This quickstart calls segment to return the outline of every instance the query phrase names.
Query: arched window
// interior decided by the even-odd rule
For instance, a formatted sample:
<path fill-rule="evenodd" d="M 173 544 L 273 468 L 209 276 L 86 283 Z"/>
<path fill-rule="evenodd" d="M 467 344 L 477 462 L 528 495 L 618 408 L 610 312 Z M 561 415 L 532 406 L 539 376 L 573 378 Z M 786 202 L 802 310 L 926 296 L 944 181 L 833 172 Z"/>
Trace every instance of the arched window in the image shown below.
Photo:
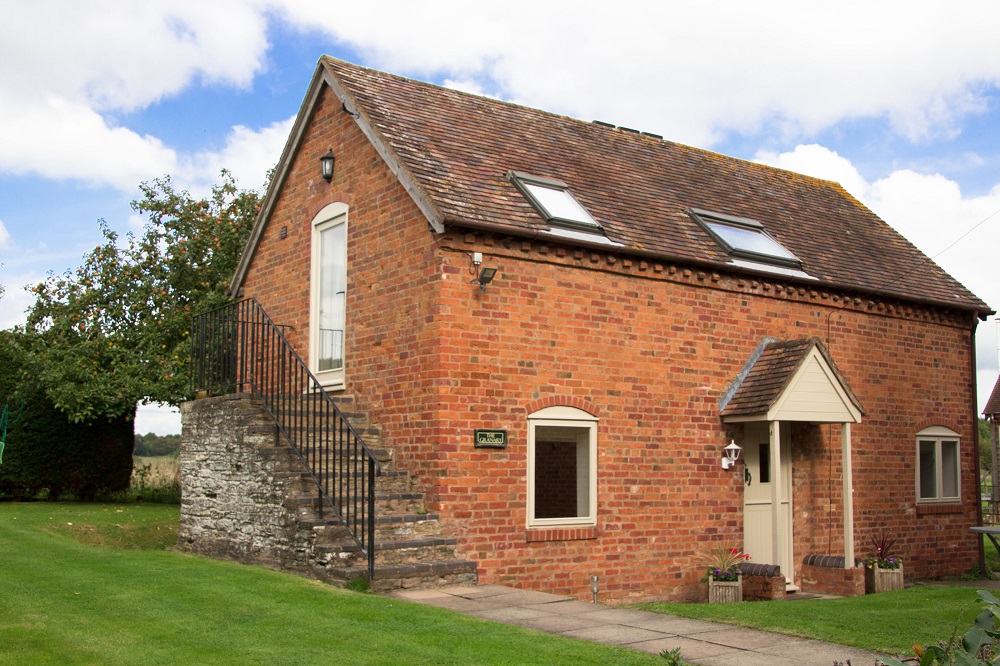
<path fill-rule="evenodd" d="M 326 205 L 313 220 L 312 227 L 311 277 L 310 298 L 310 347 L 309 366 L 322 385 L 334 387 L 344 385 L 347 270 L 347 205 L 339 202 Z"/>
<path fill-rule="evenodd" d="M 527 526 L 534 527 L 573 525 L 596 525 L 597 491 L 597 418 L 581 410 L 566 406 L 555 406 L 542 409 L 529 415 L 528 444 L 528 481 Z"/>

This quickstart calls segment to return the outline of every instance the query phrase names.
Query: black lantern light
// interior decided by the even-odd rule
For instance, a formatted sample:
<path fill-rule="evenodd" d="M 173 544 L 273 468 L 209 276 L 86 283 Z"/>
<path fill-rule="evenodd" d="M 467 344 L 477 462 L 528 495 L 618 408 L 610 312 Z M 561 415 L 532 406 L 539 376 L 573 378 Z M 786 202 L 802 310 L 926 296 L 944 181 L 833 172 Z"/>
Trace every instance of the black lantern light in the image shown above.
<path fill-rule="evenodd" d="M 327 182 L 331 182 L 334 172 L 335 157 L 331 150 L 321 158 L 322 176 Z"/>

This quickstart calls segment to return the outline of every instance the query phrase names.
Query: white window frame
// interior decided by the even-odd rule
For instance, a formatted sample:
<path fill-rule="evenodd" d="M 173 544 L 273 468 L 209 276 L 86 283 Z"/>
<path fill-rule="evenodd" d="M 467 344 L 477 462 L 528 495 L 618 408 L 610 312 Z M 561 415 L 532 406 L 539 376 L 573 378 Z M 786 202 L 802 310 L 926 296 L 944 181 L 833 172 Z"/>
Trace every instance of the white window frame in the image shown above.
<path fill-rule="evenodd" d="M 326 205 L 312 220 L 311 249 L 310 294 L 309 351 L 309 363 L 310 369 L 321 385 L 327 388 L 343 388 L 345 383 L 345 370 L 347 362 L 346 329 L 343 346 L 343 363 L 339 369 L 320 371 L 318 366 L 319 352 L 320 304 L 320 276 L 321 232 L 339 225 L 344 225 L 345 250 L 344 255 L 345 268 L 347 259 L 348 206 L 340 201 Z M 346 328 L 346 292 L 345 294 L 345 330 Z"/>
<path fill-rule="evenodd" d="M 569 186 L 565 182 L 512 171 L 507 174 L 510 180 L 547 223 L 593 234 L 603 232 L 600 224 L 569 190 Z"/>
<path fill-rule="evenodd" d="M 759 221 L 694 208 L 690 208 L 687 213 L 704 228 L 718 244 L 722 246 L 731 256 L 761 263 L 796 269 L 801 269 L 802 261 L 768 233 L 764 226 Z M 727 230 L 756 240 L 752 245 L 756 248 L 735 244 L 735 237 L 727 235 Z"/>
<path fill-rule="evenodd" d="M 598 418 L 584 411 L 569 406 L 554 406 L 542 409 L 529 415 L 528 420 L 527 509 L 527 528 L 538 528 L 558 526 L 595 526 L 597 522 L 597 436 Z M 586 515 L 560 518 L 535 518 L 535 474 L 536 428 L 547 426 L 579 429 L 587 444 L 587 454 L 586 486 L 588 494 L 586 498 Z M 580 483 L 582 479 L 578 479 L 578 488 Z"/>
<path fill-rule="evenodd" d="M 941 426 L 931 426 L 918 432 L 916 437 L 915 462 L 915 486 L 917 504 L 927 504 L 960 503 L 962 498 L 961 477 L 961 455 L 962 451 L 960 435 L 947 427 Z M 935 497 L 921 497 L 921 453 L 922 443 L 927 443 L 933 445 L 934 451 L 935 479 Z M 955 449 L 954 474 L 955 496 L 942 496 L 945 481 L 944 448 L 946 444 L 953 444 Z"/>

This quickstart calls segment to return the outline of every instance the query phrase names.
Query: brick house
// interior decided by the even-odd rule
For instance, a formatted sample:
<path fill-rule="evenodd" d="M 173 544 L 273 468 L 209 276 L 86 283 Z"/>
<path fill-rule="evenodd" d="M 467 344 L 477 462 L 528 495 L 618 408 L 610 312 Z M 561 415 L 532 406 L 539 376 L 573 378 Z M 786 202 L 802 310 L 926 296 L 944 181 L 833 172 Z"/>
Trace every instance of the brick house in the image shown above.
<path fill-rule="evenodd" d="M 698 598 L 706 551 L 720 544 L 744 549 L 759 563 L 779 565 L 786 589 L 820 587 L 856 594 L 872 532 L 890 529 L 910 577 L 965 573 L 980 561 L 980 549 L 968 528 L 978 521 L 974 332 L 991 309 L 835 183 L 735 159 L 601 122 L 586 122 L 406 79 L 324 57 L 319 63 L 232 285 L 232 294 L 256 300 L 330 395 L 359 419 L 420 499 L 416 517 L 432 516 L 457 559 L 472 563 L 479 581 L 588 597 L 596 575 L 602 602 Z M 249 562 L 253 529 L 223 537 L 189 523 L 181 531 L 190 548 L 223 554 L 237 542 Z M 185 405 L 185 438 L 204 430 L 211 399 Z M 185 486 L 185 514 L 212 512 L 196 488 Z M 742 450 L 734 465 L 722 460 L 731 441 Z M 817 555 L 839 564 L 832 572 L 812 566 Z M 320 171 L 323 156 L 334 157 L 328 180 Z"/>

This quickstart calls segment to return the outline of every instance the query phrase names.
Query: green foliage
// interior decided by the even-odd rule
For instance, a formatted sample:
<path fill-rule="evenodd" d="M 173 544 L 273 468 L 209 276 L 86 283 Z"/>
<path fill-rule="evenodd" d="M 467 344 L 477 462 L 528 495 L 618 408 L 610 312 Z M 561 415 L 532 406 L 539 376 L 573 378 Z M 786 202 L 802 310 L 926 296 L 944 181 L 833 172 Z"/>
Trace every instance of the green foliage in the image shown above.
<path fill-rule="evenodd" d="M 370 592 L 370 587 L 369 582 L 365 576 L 358 576 L 348 581 L 344 588 L 353 592 L 366 593 Z"/>
<path fill-rule="evenodd" d="M 947 643 L 929 644 L 925 646 L 915 645 L 914 647 L 920 666 L 986 666 L 1000 664 L 1000 652 L 997 647 L 1000 642 L 1000 627 L 997 622 L 1000 612 L 1000 600 L 987 590 L 979 590 L 978 594 L 985 607 L 974 621 L 970 629 L 963 636 L 958 636 L 958 625 L 956 627 Z M 902 661 L 895 659 L 885 659 L 885 666 L 906 666 Z"/>
<path fill-rule="evenodd" d="M 41 390 L 28 388 L 21 391 L 18 402 L 24 401 L 19 418 L 9 424 L 0 472 L 0 498 L 32 499 L 43 493 L 52 500 L 68 493 L 86 501 L 102 494 L 118 491 L 128 487 L 132 466 L 133 412 L 111 420 L 100 420 L 88 425 L 71 423 L 51 402 Z M 24 367 L 24 353 L 17 341 L 22 335 L 7 331 L 0 331 L 0 404 L 13 400 L 20 383 L 20 369 Z"/>
<path fill-rule="evenodd" d="M 168 435 L 162 436 L 151 433 L 147 433 L 146 435 L 135 435 L 135 444 L 133 452 L 134 456 L 145 456 L 149 457 L 178 455 L 180 447 L 180 435 Z"/>
<path fill-rule="evenodd" d="M 887 529 L 883 528 L 878 532 L 874 532 L 870 537 L 872 549 L 869 556 L 865 558 L 865 564 L 869 569 L 877 565 L 881 569 L 899 569 L 901 564 L 899 559 L 893 555 L 893 548 L 897 540 Z"/>
<path fill-rule="evenodd" d="M 120 237 L 101 220 L 103 244 L 90 251 L 81 267 L 58 276 L 53 274 L 32 289 L 36 299 L 30 311 L 26 328 L 31 377 L 74 423 L 131 414 L 138 401 L 155 401 L 175 404 L 186 399 L 188 390 L 189 330 L 193 314 L 228 302 L 225 293 L 261 203 L 258 191 L 238 191 L 230 173 L 222 171 L 222 181 L 207 199 L 195 199 L 185 191 L 175 191 L 168 176 L 140 186 L 144 198 L 131 202 L 134 211 L 149 218 L 143 234 Z"/>
<path fill-rule="evenodd" d="M 992 425 L 987 419 L 979 418 L 978 423 L 979 464 L 981 471 L 992 471 L 992 448 L 991 431 Z"/>
<path fill-rule="evenodd" d="M 708 564 L 706 573 L 702 580 L 706 581 L 710 578 L 717 581 L 737 581 L 740 574 L 740 563 L 750 560 L 750 555 L 742 552 L 736 548 L 729 548 L 721 545 L 712 548 L 709 552 L 707 558 Z"/>
<path fill-rule="evenodd" d="M 685 662 L 682 658 L 680 648 L 675 648 L 671 650 L 665 649 L 659 653 L 659 656 L 666 660 L 668 666 L 690 666 L 688 662 Z"/>

